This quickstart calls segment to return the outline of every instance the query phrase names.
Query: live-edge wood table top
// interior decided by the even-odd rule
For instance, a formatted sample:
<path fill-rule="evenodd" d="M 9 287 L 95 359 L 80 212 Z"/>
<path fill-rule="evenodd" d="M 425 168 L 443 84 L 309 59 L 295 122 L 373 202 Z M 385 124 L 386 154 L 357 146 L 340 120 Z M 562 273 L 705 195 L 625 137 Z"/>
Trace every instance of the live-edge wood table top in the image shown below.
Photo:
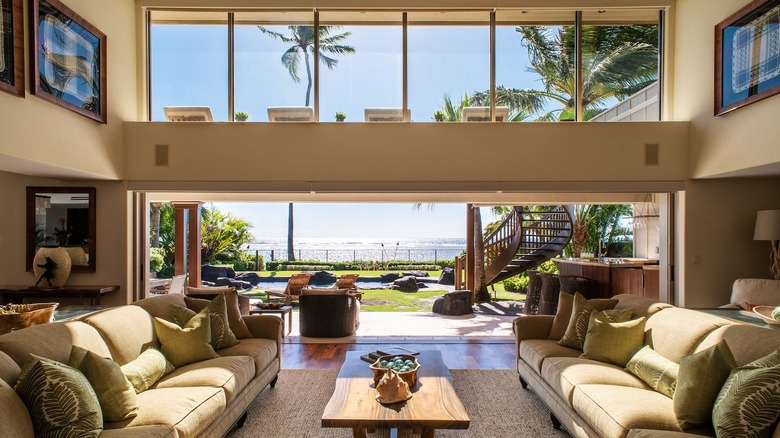
<path fill-rule="evenodd" d="M 421 365 L 418 371 L 418 382 L 412 387 L 413 397 L 407 401 L 388 405 L 383 405 L 376 401 L 373 376 L 368 363 L 360 359 L 360 351 L 349 351 L 346 356 L 344 363 L 338 375 L 335 390 L 323 413 L 321 425 L 325 427 L 340 427 L 358 429 L 386 429 L 390 428 L 421 429 L 429 431 L 429 436 L 433 436 L 433 429 L 468 429 L 471 420 L 452 386 L 452 378 L 438 351 L 422 351 L 417 360 Z M 360 435 L 355 431 L 355 436 Z"/>

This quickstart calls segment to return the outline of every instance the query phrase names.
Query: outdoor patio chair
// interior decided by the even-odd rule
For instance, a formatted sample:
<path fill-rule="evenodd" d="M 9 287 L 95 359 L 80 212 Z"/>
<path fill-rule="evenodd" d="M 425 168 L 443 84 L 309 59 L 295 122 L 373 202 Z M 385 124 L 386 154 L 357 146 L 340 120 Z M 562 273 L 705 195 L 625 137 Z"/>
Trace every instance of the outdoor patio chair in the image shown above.
<path fill-rule="evenodd" d="M 291 276 L 283 292 L 280 292 L 268 290 L 265 291 L 267 297 L 270 299 L 271 296 L 284 298 L 284 303 L 290 303 L 294 301 L 298 301 L 298 299 L 301 294 L 301 290 L 307 287 L 312 274 L 306 273 L 298 273 Z"/>
<path fill-rule="evenodd" d="M 181 274 L 183 275 L 174 276 L 171 280 L 169 287 L 166 289 L 165 293 L 172 293 L 183 294 L 185 289 L 186 278 L 186 274 Z"/>
<path fill-rule="evenodd" d="M 349 293 L 355 295 L 359 301 L 362 300 L 362 293 L 358 292 L 356 284 L 359 274 L 342 274 L 336 281 L 334 288 L 337 289 L 347 289 Z"/>

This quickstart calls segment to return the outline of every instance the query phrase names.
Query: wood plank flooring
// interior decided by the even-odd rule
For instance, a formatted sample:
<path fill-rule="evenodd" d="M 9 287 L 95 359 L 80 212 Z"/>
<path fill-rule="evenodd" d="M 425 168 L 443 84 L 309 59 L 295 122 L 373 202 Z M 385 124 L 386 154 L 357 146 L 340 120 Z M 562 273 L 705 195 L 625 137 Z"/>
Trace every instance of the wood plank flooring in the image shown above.
<path fill-rule="evenodd" d="M 282 368 L 289 369 L 339 369 L 343 363 L 347 351 L 369 352 L 384 347 L 399 345 L 415 350 L 436 350 L 440 351 L 445 364 L 451 369 L 514 369 L 516 365 L 516 350 L 514 344 L 476 343 L 423 343 L 419 344 L 395 342 L 391 343 L 329 344 L 322 343 L 312 344 L 286 343 L 282 344 Z"/>

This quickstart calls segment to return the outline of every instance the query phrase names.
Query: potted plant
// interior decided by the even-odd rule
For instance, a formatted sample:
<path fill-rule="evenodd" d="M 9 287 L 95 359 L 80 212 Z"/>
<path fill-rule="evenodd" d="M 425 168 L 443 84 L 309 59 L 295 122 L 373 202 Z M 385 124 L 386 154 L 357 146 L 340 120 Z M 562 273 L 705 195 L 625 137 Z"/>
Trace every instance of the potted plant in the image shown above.
<path fill-rule="evenodd" d="M 343 112 L 339 111 L 335 113 L 335 120 L 338 122 L 344 122 L 347 117 L 347 115 Z"/>
<path fill-rule="evenodd" d="M 241 111 L 237 111 L 234 115 L 234 120 L 237 122 L 245 122 L 249 120 L 250 116 L 247 112 Z"/>
<path fill-rule="evenodd" d="M 441 122 L 445 121 L 446 115 L 444 111 L 442 110 L 436 110 L 433 115 L 433 119 L 437 122 Z"/>

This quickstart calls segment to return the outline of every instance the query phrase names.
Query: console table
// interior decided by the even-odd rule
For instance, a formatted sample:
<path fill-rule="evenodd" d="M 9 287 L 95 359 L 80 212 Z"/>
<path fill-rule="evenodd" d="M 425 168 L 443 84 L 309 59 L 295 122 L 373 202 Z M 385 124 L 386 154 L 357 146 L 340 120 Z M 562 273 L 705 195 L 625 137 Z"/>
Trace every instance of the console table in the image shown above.
<path fill-rule="evenodd" d="M 0 286 L 0 303 L 23 303 L 25 298 L 38 300 L 43 299 L 80 298 L 83 306 L 96 306 L 100 304 L 100 296 L 117 291 L 121 288 L 117 285 L 70 285 L 52 289 L 32 288 L 28 286 L 13 285 L 11 286 Z"/>

